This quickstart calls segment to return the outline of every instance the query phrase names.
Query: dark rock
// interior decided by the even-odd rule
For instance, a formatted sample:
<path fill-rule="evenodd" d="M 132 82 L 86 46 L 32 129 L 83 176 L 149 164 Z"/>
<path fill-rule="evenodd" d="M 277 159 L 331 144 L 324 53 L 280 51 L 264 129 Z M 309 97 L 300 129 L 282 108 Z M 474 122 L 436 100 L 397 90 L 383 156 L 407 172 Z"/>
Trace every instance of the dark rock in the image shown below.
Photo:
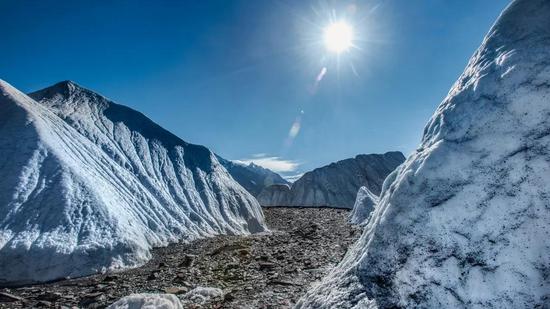
<path fill-rule="evenodd" d="M 251 254 L 251 251 L 248 249 L 240 249 L 238 252 L 240 256 L 247 256 Z"/>
<path fill-rule="evenodd" d="M 234 297 L 233 293 L 226 293 L 224 296 L 224 302 L 233 302 L 231 301 L 235 300 L 235 295 Z"/>
<path fill-rule="evenodd" d="M 160 276 L 158 272 L 152 272 L 147 278 L 148 281 L 150 281 L 158 279 Z"/>
<path fill-rule="evenodd" d="M 46 292 L 42 294 L 41 294 L 36 297 L 36 299 L 50 302 L 54 302 L 61 298 L 62 296 L 62 294 L 58 292 Z"/>
<path fill-rule="evenodd" d="M 42 307 L 52 307 L 52 302 L 47 301 L 43 300 L 41 300 L 37 302 L 37 306 Z"/>
<path fill-rule="evenodd" d="M 165 268 L 169 266 L 165 263 L 163 261 L 162 263 L 161 261 L 158 265 L 158 268 Z"/>
<path fill-rule="evenodd" d="M 291 281 L 285 280 L 280 280 L 274 279 L 269 281 L 268 284 L 273 285 L 281 285 L 285 286 L 300 285 Z"/>
<path fill-rule="evenodd" d="M 178 267 L 183 267 L 185 268 L 193 266 L 196 257 L 195 255 L 187 254 L 185 255 L 184 255 L 182 260 Z"/>
<path fill-rule="evenodd" d="M 104 277 L 103 281 L 106 282 L 110 282 L 115 281 L 119 279 L 119 276 L 115 275 L 108 275 Z"/>
<path fill-rule="evenodd" d="M 276 264 L 267 262 L 261 262 L 257 265 L 259 265 L 259 270 L 261 271 L 270 270 L 274 268 L 275 268 Z"/>
<path fill-rule="evenodd" d="M 101 302 L 106 300 L 108 298 L 101 292 L 94 292 L 96 293 L 91 293 L 85 294 L 82 298 L 79 303 L 79 306 L 91 308 L 99 308 Z"/>

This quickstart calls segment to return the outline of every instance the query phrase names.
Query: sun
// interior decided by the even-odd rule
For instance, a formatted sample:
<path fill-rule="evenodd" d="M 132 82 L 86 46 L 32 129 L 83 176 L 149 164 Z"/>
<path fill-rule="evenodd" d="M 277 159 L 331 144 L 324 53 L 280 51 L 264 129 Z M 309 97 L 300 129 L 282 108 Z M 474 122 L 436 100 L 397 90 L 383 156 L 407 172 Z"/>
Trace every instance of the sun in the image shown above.
<path fill-rule="evenodd" d="M 342 52 L 346 51 L 352 46 L 353 36 L 353 28 L 347 23 L 343 21 L 340 21 L 329 24 L 324 30 L 324 39 L 325 47 L 330 51 L 338 54 Z"/>

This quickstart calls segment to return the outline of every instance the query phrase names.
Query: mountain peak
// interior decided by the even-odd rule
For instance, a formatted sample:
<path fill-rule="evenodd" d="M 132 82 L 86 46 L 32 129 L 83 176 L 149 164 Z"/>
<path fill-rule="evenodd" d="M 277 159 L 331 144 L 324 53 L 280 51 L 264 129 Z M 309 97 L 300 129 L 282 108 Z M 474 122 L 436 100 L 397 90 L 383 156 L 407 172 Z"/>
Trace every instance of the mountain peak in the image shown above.
<path fill-rule="evenodd" d="M 77 88 L 81 88 L 78 84 L 73 81 L 69 80 L 65 80 L 57 83 L 53 86 L 61 89 L 65 89 L 73 91 Z"/>
<path fill-rule="evenodd" d="M 81 86 L 75 82 L 70 80 L 65 80 L 57 83 L 53 85 L 31 93 L 28 95 L 35 99 L 39 98 L 42 99 L 50 99 L 55 97 L 60 96 L 64 98 L 68 98 L 76 93 L 86 92 L 91 93 L 95 93 Z"/>

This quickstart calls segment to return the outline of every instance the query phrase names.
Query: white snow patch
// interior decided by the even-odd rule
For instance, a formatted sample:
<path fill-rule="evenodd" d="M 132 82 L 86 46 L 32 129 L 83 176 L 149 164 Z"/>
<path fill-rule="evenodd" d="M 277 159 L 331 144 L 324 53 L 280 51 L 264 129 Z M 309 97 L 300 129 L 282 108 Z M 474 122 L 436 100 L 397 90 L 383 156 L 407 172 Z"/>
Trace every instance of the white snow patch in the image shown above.
<path fill-rule="evenodd" d="M 210 302 L 215 301 L 219 301 L 223 299 L 224 295 L 223 291 L 219 288 L 205 287 L 197 287 L 181 296 L 182 304 L 186 306 L 199 305 L 204 305 Z"/>
<path fill-rule="evenodd" d="M 110 309 L 182 309 L 184 308 L 181 302 L 175 295 L 171 294 L 149 294 L 145 293 L 143 294 L 134 294 L 124 297 L 120 299 L 106 308 Z"/>

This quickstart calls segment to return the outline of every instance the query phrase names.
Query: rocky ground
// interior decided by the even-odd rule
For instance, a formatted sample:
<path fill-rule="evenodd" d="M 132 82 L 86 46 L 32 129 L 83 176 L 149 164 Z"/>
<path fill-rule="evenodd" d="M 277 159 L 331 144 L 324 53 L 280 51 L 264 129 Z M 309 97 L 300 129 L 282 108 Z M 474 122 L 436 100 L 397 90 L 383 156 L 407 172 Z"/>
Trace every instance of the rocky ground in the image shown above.
<path fill-rule="evenodd" d="M 343 256 L 348 248 L 360 235 L 358 228 L 347 224 L 349 212 L 343 209 L 315 208 L 267 208 L 264 212 L 272 233 L 248 236 L 221 236 L 186 244 L 175 244 L 168 247 L 155 249 L 152 260 L 142 267 L 114 274 L 106 274 L 77 279 L 65 280 L 47 284 L 9 289 L 0 289 L 0 308 L 43 307 L 70 308 L 103 308 L 121 297 L 134 293 L 168 293 L 177 294 L 184 300 L 195 287 L 208 287 L 219 288 L 224 293 L 209 299 L 203 298 L 195 299 L 189 307 L 196 308 L 287 308 L 293 305 L 306 289 L 323 277 Z"/>

